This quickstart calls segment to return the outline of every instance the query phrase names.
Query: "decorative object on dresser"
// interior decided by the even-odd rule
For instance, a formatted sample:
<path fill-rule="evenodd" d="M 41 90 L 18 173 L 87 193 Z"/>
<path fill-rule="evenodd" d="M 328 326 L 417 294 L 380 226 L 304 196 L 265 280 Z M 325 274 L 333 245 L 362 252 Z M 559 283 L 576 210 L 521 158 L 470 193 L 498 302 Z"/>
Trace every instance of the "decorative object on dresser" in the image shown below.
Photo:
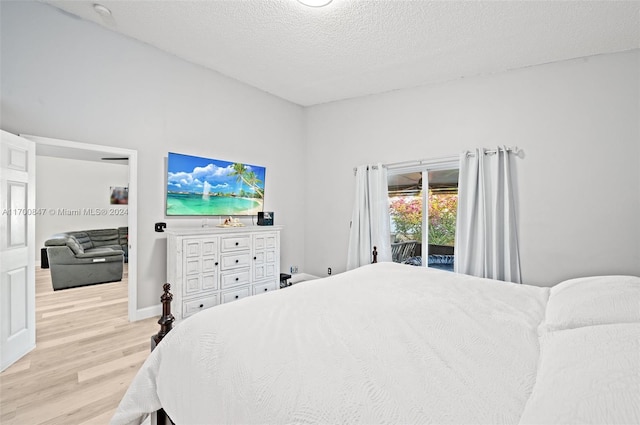
<path fill-rule="evenodd" d="M 209 307 L 278 289 L 280 274 L 280 232 L 283 226 L 272 226 L 266 227 L 248 226 L 239 228 L 207 228 L 175 229 L 166 230 L 167 236 L 167 280 L 171 283 L 174 290 L 174 314 L 177 321 Z"/>
<path fill-rule="evenodd" d="M 273 219 L 274 221 L 274 213 L 272 212 L 258 212 L 258 217 L 257 224 L 263 226 L 270 226 L 274 224 Z"/>
<path fill-rule="evenodd" d="M 280 273 L 280 288 L 282 288 L 287 287 L 292 285 L 292 283 L 287 281 L 293 277 L 289 274 L 284 273 Z"/>

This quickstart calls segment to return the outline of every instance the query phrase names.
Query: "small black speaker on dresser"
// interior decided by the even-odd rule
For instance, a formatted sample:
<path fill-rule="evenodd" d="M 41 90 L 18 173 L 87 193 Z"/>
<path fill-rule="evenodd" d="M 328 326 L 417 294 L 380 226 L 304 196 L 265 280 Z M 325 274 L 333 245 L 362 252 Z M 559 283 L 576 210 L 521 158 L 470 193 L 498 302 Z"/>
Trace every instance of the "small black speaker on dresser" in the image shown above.
<path fill-rule="evenodd" d="M 272 212 L 258 212 L 258 219 L 257 224 L 263 226 L 271 226 L 273 225 L 274 213 Z"/>

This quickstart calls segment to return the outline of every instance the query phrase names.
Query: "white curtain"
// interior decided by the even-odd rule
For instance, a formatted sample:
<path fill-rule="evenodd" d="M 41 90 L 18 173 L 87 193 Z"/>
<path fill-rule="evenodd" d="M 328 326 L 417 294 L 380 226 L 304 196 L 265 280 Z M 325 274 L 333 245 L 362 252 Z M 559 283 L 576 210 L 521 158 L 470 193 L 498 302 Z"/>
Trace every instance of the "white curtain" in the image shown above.
<path fill-rule="evenodd" d="M 348 271 L 372 262 L 372 252 L 374 245 L 378 250 L 378 262 L 391 261 L 390 230 L 387 173 L 386 168 L 381 164 L 358 166 L 356 170 L 355 196 L 351 222 L 347 266 Z"/>
<path fill-rule="evenodd" d="M 455 246 L 456 252 L 454 270 L 460 273 L 512 282 L 521 283 L 514 190 L 512 178 L 512 162 L 516 155 L 504 146 L 493 150 L 477 149 L 473 152 L 461 153 L 458 195 L 458 207 Z"/>

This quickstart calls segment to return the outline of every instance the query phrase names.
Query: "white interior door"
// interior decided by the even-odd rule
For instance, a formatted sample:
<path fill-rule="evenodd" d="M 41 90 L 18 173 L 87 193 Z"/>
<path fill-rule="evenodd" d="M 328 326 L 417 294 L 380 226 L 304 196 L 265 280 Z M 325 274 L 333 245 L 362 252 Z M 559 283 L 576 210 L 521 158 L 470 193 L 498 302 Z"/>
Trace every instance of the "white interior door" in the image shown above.
<path fill-rule="evenodd" d="M 0 155 L 0 326 L 1 330 L 0 349 L 0 370 L 4 370 L 35 347 L 35 212 L 35 143 L 1 130 Z"/>

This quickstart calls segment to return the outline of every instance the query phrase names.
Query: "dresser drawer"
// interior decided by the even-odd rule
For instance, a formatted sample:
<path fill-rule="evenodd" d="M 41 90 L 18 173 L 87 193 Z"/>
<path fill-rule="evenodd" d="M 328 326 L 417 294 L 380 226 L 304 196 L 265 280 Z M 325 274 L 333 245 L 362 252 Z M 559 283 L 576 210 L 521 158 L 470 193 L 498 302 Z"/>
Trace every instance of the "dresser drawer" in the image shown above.
<path fill-rule="evenodd" d="M 220 256 L 220 266 L 221 270 L 227 270 L 236 268 L 249 267 L 250 263 L 250 252 L 241 252 L 243 253 L 228 254 L 224 254 Z"/>
<path fill-rule="evenodd" d="M 249 286 L 245 286 L 245 287 L 223 293 L 222 294 L 222 303 L 225 303 L 233 301 L 246 297 L 250 295 L 250 290 Z"/>
<path fill-rule="evenodd" d="M 239 235 L 237 236 L 231 236 L 221 237 L 220 244 L 220 248 L 221 252 L 226 252 L 244 250 L 249 250 L 251 240 L 250 235 Z"/>
<path fill-rule="evenodd" d="M 260 294 L 278 289 L 278 284 L 274 281 L 270 282 L 253 285 L 252 290 L 252 295 L 255 295 Z"/>
<path fill-rule="evenodd" d="M 250 281 L 250 273 L 248 268 L 232 272 L 228 272 L 222 273 L 220 279 L 220 283 L 221 289 L 224 289 L 235 286 L 248 284 Z"/>
<path fill-rule="evenodd" d="M 184 302 L 183 305 L 183 317 L 187 317 L 192 315 L 200 311 L 214 306 L 218 304 L 218 295 L 212 296 L 196 300 Z"/>

